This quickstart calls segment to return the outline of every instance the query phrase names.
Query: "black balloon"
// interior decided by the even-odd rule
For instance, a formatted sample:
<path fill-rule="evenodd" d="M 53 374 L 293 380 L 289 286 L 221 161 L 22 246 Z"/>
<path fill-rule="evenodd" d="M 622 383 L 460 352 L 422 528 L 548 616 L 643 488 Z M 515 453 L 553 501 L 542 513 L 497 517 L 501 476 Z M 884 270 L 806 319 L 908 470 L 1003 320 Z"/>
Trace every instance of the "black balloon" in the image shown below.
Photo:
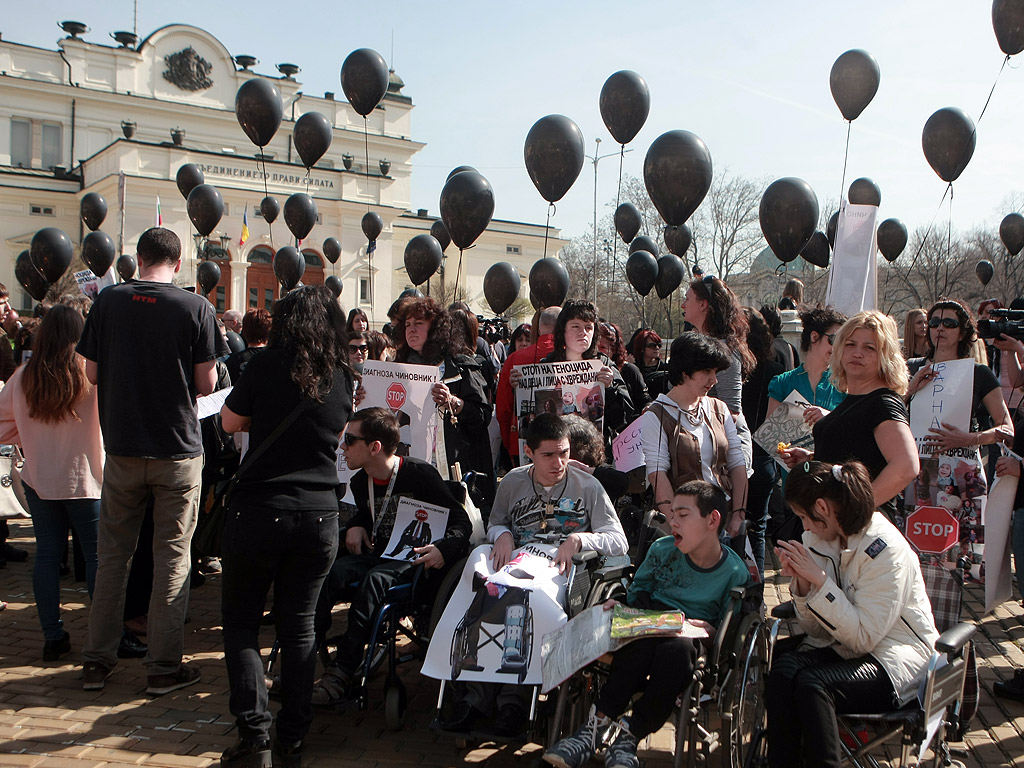
<path fill-rule="evenodd" d="M 955 107 L 947 107 L 934 112 L 924 126 L 922 137 L 923 151 L 928 162 L 941 179 L 948 182 L 955 181 L 964 171 L 972 157 L 976 146 L 976 132 L 973 120 L 962 110 Z"/>
<path fill-rule="evenodd" d="M 631 253 L 626 263 L 626 275 L 629 282 L 641 296 L 646 296 L 655 285 L 658 274 L 658 261 L 652 253 L 644 250 L 636 250 Z"/>
<path fill-rule="evenodd" d="M 205 183 L 205 177 L 201 169 L 193 163 L 187 163 L 179 168 L 176 174 L 176 184 L 179 191 L 182 196 L 186 200 L 193 189 L 198 186 Z"/>
<path fill-rule="evenodd" d="M 74 255 L 74 247 L 68 235 L 60 229 L 53 227 L 47 227 L 36 232 L 31 241 L 29 252 L 34 265 L 49 283 L 56 283 L 63 275 L 70 265 Z"/>
<path fill-rule="evenodd" d="M 616 210 L 613 217 L 616 230 L 625 243 L 628 244 L 633 240 L 639 231 L 641 226 L 641 219 L 640 214 L 636 206 L 628 202 L 624 202 L 619 205 Z"/>
<path fill-rule="evenodd" d="M 289 230 L 297 239 L 302 240 L 311 232 L 316 223 L 318 214 L 316 204 L 312 197 L 304 193 L 293 193 L 284 203 L 284 220 Z"/>
<path fill-rule="evenodd" d="M 453 176 L 459 173 L 467 171 L 478 172 L 474 167 L 466 165 L 462 165 L 455 168 L 450 172 L 446 178 L 446 182 L 450 180 Z"/>
<path fill-rule="evenodd" d="M 495 205 L 493 190 L 488 180 L 476 171 L 464 171 L 453 175 L 446 183 L 440 195 L 440 215 L 452 240 L 459 249 L 468 248 L 483 232 L 491 221 Z"/>
<path fill-rule="evenodd" d="M 516 267 L 506 262 L 499 262 L 492 265 L 485 274 L 483 284 L 484 295 L 491 309 L 496 315 L 500 315 L 512 305 L 519 296 L 521 285 L 521 276 Z"/>
<path fill-rule="evenodd" d="M 80 203 L 80 214 L 82 219 L 91 232 L 99 229 L 107 214 L 107 204 L 104 198 L 96 192 L 91 192 L 84 195 Z"/>
<path fill-rule="evenodd" d="M 536 310 L 543 309 L 545 305 L 538 299 L 531 289 L 529 292 L 529 300 L 532 307 Z"/>
<path fill-rule="evenodd" d="M 837 211 L 830 216 L 826 229 L 826 234 L 828 242 L 831 248 L 834 249 L 836 240 L 838 223 L 839 212 Z"/>
<path fill-rule="evenodd" d="M 1019 0 L 994 0 L 992 8 L 992 21 L 994 30 L 1000 49 L 1009 56 L 1015 55 L 1024 50 L 1024 3 Z"/>
<path fill-rule="evenodd" d="M 636 251 L 641 250 L 646 251 L 656 256 L 660 251 L 654 239 L 647 236 L 639 236 L 634 238 L 629 245 L 628 251 L 629 255 Z"/>
<path fill-rule="evenodd" d="M 678 288 L 685 276 L 685 267 L 680 256 L 670 253 L 660 257 L 657 261 L 658 268 L 655 288 L 657 295 L 662 299 L 667 297 Z"/>
<path fill-rule="evenodd" d="M 774 181 L 764 192 L 759 209 L 759 219 L 762 231 L 771 249 L 782 262 L 788 263 L 797 257 L 815 232 L 819 213 L 818 201 L 813 190 L 806 181 L 792 176 Z"/>
<path fill-rule="evenodd" d="M 331 145 L 333 137 L 333 129 L 329 120 L 319 112 L 306 112 L 296 121 L 293 131 L 293 139 L 294 145 L 305 167 L 309 169 L 325 154 Z"/>
<path fill-rule="evenodd" d="M 116 265 L 116 269 L 120 277 L 125 281 L 133 279 L 136 273 L 137 267 L 137 262 L 134 256 L 127 254 L 122 254 L 117 260 Z"/>
<path fill-rule="evenodd" d="M 268 224 L 272 224 L 277 218 L 280 212 L 281 207 L 279 202 L 276 198 L 268 196 L 263 199 L 260 204 L 260 210 L 263 217 Z"/>
<path fill-rule="evenodd" d="M 420 234 L 410 239 L 404 250 L 404 263 L 407 273 L 414 284 L 419 285 L 425 283 L 439 268 L 443 259 L 443 253 L 439 243 L 434 237 L 428 234 Z"/>
<path fill-rule="evenodd" d="M 664 238 L 666 246 L 669 252 L 681 258 L 684 257 L 692 242 L 692 235 L 691 231 L 687 225 L 686 224 L 675 226 L 670 225 L 665 227 L 664 234 Z"/>
<path fill-rule="evenodd" d="M 341 247 L 340 243 L 336 238 L 330 237 L 324 241 L 322 250 L 326 258 L 333 264 L 336 264 L 341 255 Z"/>
<path fill-rule="evenodd" d="M 342 282 L 336 275 L 330 275 L 325 280 L 324 284 L 331 292 L 335 299 L 339 298 L 342 292 Z"/>
<path fill-rule="evenodd" d="M 599 106 L 602 118 L 610 134 L 620 144 L 626 144 L 633 140 L 645 123 L 650 111 L 650 94 L 648 86 L 643 77 L 632 71 L 624 70 L 612 74 L 605 82 L 600 93 Z"/>
<path fill-rule="evenodd" d="M 37 270 L 32 261 L 29 251 L 25 250 L 17 258 L 15 264 L 15 276 L 19 283 L 33 299 L 40 302 L 44 299 L 49 289 L 50 285 L 44 276 Z"/>
<path fill-rule="evenodd" d="M 877 235 L 877 248 L 888 262 L 894 262 L 904 250 L 908 241 L 908 232 L 906 226 L 899 219 L 891 218 L 885 220 L 878 226 Z"/>
<path fill-rule="evenodd" d="M 1024 247 L 1024 216 L 1017 212 L 1013 212 L 1004 217 L 1000 225 L 999 230 L 1000 238 L 1010 254 L 1016 256 Z"/>
<path fill-rule="evenodd" d="M 379 53 L 371 49 L 364 48 L 353 51 L 346 57 L 341 70 L 341 84 L 346 97 L 353 108 L 359 115 L 367 116 L 374 110 L 387 93 L 389 74 L 387 63 Z"/>
<path fill-rule="evenodd" d="M 107 273 L 114 261 L 116 254 L 116 248 L 114 242 L 110 236 L 100 231 L 94 231 L 85 236 L 82 242 L 81 255 L 84 262 L 95 275 L 101 277 Z"/>
<path fill-rule="evenodd" d="M 442 251 L 445 251 L 451 242 L 451 238 L 443 221 L 437 219 L 431 226 L 430 233 L 439 243 L 441 245 Z"/>
<path fill-rule="evenodd" d="M 800 253 L 800 256 L 809 263 L 817 267 L 823 268 L 827 268 L 829 264 L 830 252 L 830 246 L 826 234 L 819 230 L 815 232 L 811 238 Z"/>
<path fill-rule="evenodd" d="M 375 212 L 368 212 L 362 217 L 361 226 L 362 230 L 368 241 L 375 241 L 383 230 L 383 221 L 379 214 Z"/>
<path fill-rule="evenodd" d="M 424 294 L 420 290 L 416 288 L 408 288 L 401 292 L 398 299 L 409 298 L 424 298 Z"/>
<path fill-rule="evenodd" d="M 834 99 L 844 118 L 851 121 L 857 118 L 869 104 L 875 95 L 879 86 L 880 74 L 878 63 L 871 54 L 863 50 L 854 49 L 844 53 L 834 62 L 830 75 L 830 88 Z"/>
<path fill-rule="evenodd" d="M 583 135 L 577 124 L 567 117 L 555 114 L 544 117 L 535 123 L 527 135 L 524 147 L 524 159 L 529 176 L 544 199 L 553 203 L 563 198 L 578 177 L 583 165 L 585 151 Z"/>
<path fill-rule="evenodd" d="M 979 260 L 976 266 L 976 275 L 983 286 L 987 286 L 993 277 L 994 275 L 994 266 L 989 260 Z"/>
<path fill-rule="evenodd" d="M 199 234 L 207 237 L 215 229 L 223 216 L 224 206 L 222 195 L 216 187 L 208 184 L 199 184 L 188 194 L 186 207 L 189 217 Z"/>
<path fill-rule="evenodd" d="M 303 256 L 293 246 L 284 246 L 278 250 L 273 259 L 273 268 L 276 276 L 283 289 L 287 291 L 292 290 L 300 281 L 306 266 Z"/>
<path fill-rule="evenodd" d="M 560 260 L 553 258 L 542 258 L 534 263 L 530 271 L 528 280 L 531 293 L 531 302 L 536 298 L 542 307 L 559 306 L 564 301 L 570 286 L 570 278 L 567 270 Z"/>
<path fill-rule="evenodd" d="M 220 282 L 221 276 L 221 270 L 219 266 L 215 261 L 207 260 L 200 263 L 197 268 L 197 282 L 203 295 L 208 294 Z"/>
<path fill-rule="evenodd" d="M 879 207 L 881 200 L 881 193 L 879 188 L 875 182 L 868 178 L 858 178 L 852 182 L 849 189 L 848 198 L 851 204 Z"/>
<path fill-rule="evenodd" d="M 666 223 L 670 225 L 684 224 L 704 199 L 712 182 L 712 158 L 707 146 L 698 136 L 686 130 L 675 130 L 663 134 L 654 141 L 648 151 L 644 163 L 644 180 L 650 198 Z"/>
<path fill-rule="evenodd" d="M 261 148 L 269 144 L 279 127 L 283 116 L 283 110 L 280 92 L 269 80 L 259 77 L 253 77 L 245 82 L 239 89 L 236 95 L 235 105 L 236 117 L 243 130 L 252 143 Z"/>

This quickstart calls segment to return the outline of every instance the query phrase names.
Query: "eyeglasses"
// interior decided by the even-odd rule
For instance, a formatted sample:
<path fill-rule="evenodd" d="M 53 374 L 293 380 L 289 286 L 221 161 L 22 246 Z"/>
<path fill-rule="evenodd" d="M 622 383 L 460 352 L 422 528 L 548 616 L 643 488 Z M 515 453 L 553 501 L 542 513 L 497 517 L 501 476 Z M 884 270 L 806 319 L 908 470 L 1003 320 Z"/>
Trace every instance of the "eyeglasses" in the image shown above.
<path fill-rule="evenodd" d="M 825 339 L 826 338 L 830 346 L 834 346 L 835 339 L 839 332 L 825 335 Z"/>
<path fill-rule="evenodd" d="M 360 354 L 364 355 L 368 354 L 368 345 L 365 344 L 361 345 L 349 344 L 348 349 L 350 354 Z"/>
<path fill-rule="evenodd" d="M 661 345 L 660 343 L 651 341 L 646 344 L 646 348 L 649 349 L 658 349 L 662 346 Z"/>
<path fill-rule="evenodd" d="M 355 445 L 358 441 L 369 442 L 369 440 L 362 436 L 353 434 L 346 432 L 343 437 L 345 445 L 350 447 Z"/>
<path fill-rule="evenodd" d="M 940 326 L 950 329 L 954 329 L 960 327 L 960 322 L 958 319 L 950 318 L 931 318 L 928 324 L 929 328 L 939 328 Z"/>

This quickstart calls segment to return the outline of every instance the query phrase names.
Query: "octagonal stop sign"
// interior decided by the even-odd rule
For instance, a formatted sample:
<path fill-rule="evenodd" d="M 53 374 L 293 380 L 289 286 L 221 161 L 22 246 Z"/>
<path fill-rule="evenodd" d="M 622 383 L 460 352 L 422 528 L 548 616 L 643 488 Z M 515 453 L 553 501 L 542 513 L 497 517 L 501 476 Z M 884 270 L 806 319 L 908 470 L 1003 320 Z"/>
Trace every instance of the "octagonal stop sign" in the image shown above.
<path fill-rule="evenodd" d="M 405 402 L 407 394 L 404 385 L 395 381 L 387 387 L 386 394 L 386 400 L 389 407 L 394 410 L 399 410 Z"/>
<path fill-rule="evenodd" d="M 945 507 L 931 506 L 921 506 L 907 517 L 906 524 L 907 538 L 920 553 L 942 554 L 959 541 L 959 522 Z"/>

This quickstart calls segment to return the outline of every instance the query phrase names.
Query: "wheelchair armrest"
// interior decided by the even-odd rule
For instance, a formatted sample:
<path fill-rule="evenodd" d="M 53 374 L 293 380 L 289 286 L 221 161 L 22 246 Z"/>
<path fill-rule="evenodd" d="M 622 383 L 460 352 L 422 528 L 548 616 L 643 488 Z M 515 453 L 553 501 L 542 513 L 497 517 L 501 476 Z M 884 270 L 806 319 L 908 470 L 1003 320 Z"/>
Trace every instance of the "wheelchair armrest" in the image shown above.
<path fill-rule="evenodd" d="M 595 580 L 603 582 L 617 581 L 624 578 L 628 578 L 632 576 L 634 572 L 634 565 L 627 563 L 621 565 L 611 566 L 607 566 L 597 569 L 594 574 Z"/>
<path fill-rule="evenodd" d="M 942 653 L 949 654 L 956 654 L 962 651 L 967 642 L 975 635 L 976 628 L 973 624 L 961 623 L 941 634 L 935 645 L 936 650 Z"/>
<path fill-rule="evenodd" d="M 601 555 L 595 550 L 584 550 L 577 553 L 572 556 L 572 563 L 577 566 L 580 566 L 598 559 Z"/>

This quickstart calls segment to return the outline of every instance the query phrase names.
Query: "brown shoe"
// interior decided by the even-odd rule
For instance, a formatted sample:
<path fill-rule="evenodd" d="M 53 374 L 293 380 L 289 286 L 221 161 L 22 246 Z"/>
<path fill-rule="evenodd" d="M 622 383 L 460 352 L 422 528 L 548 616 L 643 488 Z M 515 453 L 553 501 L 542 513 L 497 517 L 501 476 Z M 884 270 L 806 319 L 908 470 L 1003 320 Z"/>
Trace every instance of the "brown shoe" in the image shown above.
<path fill-rule="evenodd" d="M 147 694 L 155 696 L 163 695 L 188 686 L 198 682 L 201 677 L 200 669 L 181 664 L 176 672 L 167 674 L 149 675 L 148 680 Z"/>
<path fill-rule="evenodd" d="M 109 677 L 113 670 L 98 662 L 85 662 L 83 669 L 83 690 L 89 691 L 102 690 L 105 684 L 105 680 Z"/>

